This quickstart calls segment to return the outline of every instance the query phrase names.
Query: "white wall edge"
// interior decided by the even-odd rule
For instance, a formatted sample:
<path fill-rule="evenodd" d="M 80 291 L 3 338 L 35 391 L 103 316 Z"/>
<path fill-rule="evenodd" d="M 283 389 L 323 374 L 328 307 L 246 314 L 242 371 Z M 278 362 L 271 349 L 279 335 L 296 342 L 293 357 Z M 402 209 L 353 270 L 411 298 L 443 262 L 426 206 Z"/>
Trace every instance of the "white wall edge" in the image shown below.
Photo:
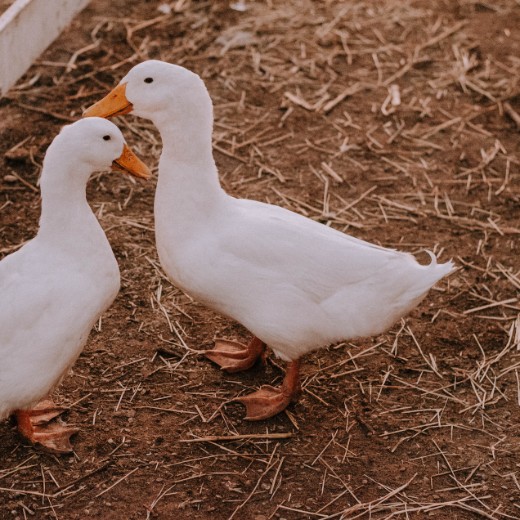
<path fill-rule="evenodd" d="M 26 71 L 40 54 L 49 46 L 70 22 L 76 14 L 85 7 L 91 0 L 16 0 L 0 17 L 0 95 L 4 95 Z"/>

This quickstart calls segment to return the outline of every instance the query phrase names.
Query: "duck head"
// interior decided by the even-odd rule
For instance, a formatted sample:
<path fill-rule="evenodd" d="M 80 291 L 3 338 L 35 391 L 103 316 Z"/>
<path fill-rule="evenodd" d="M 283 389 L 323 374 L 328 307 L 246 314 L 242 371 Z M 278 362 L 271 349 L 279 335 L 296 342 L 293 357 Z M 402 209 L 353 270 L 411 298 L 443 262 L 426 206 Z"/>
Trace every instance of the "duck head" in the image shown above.
<path fill-rule="evenodd" d="M 95 116 L 107 118 L 130 113 L 153 121 L 156 126 L 160 128 L 164 126 L 164 122 L 172 123 L 187 128 L 195 118 L 200 126 L 201 120 L 212 121 L 212 106 L 210 97 L 204 84 L 199 76 L 185 68 L 180 66 L 156 60 L 148 60 L 133 67 L 114 90 L 84 112 L 83 117 L 90 117 Z"/>
<path fill-rule="evenodd" d="M 65 126 L 51 144 L 44 159 L 44 164 L 55 161 L 59 164 L 68 164 L 77 172 L 83 172 L 87 179 L 93 171 L 112 169 L 140 178 L 148 179 L 150 172 L 146 165 L 133 153 L 127 145 L 121 132 L 114 124 L 104 119 L 96 117 L 77 121 L 70 125 Z"/>

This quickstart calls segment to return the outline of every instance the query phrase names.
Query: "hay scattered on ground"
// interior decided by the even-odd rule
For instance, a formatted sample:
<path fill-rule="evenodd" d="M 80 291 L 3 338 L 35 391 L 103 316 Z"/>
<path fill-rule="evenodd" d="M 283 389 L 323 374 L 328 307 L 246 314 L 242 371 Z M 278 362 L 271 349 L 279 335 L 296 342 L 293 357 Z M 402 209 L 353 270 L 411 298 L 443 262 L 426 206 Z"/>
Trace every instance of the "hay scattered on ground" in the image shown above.
<path fill-rule="evenodd" d="M 1 149 L 4 156 L 0 203 L 3 256 L 15 250 L 35 234 L 39 209 L 37 180 L 45 148 L 62 124 L 78 119 L 83 109 L 111 89 L 132 65 L 144 59 L 157 58 L 182 64 L 204 77 L 215 104 L 214 149 L 224 188 L 234 195 L 276 203 L 358 237 L 421 255 L 428 247 L 442 260 L 453 258 L 461 270 L 434 289 L 418 310 L 383 336 L 334 346 L 309 356 L 304 364 L 303 399 L 279 418 L 248 424 L 232 397 L 283 377 L 279 362 L 271 357 L 266 368 L 232 376 L 223 374 L 198 354 L 218 336 L 247 338 L 246 330 L 212 313 L 170 285 L 157 262 L 153 236 L 153 182 L 144 185 L 103 173 L 94 177 L 88 195 L 121 264 L 123 292 L 92 333 L 88 347 L 58 391 L 58 398 L 72 408 L 68 420 L 81 426 L 75 457 L 58 459 L 22 445 L 11 424 L 0 424 L 0 518 L 121 518 L 332 519 L 520 519 L 520 336 L 519 81 L 520 8 L 517 1 L 302 1 L 273 2 L 120 1 L 94 0 L 0 104 Z M 131 117 L 117 120 L 132 146 L 155 168 L 162 144 L 151 123 Z"/>

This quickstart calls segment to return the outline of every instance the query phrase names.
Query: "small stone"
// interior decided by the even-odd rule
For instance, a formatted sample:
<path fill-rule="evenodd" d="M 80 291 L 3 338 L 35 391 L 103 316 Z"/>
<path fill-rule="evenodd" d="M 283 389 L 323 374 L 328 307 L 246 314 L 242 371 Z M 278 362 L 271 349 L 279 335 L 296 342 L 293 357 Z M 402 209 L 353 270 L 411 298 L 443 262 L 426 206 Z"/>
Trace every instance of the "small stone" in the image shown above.
<path fill-rule="evenodd" d="M 4 156 L 7 159 L 11 161 L 24 161 L 30 158 L 30 152 L 27 150 L 23 148 L 15 148 L 17 149 L 7 151 Z"/>
<path fill-rule="evenodd" d="M 162 4 L 157 7 L 157 10 L 163 14 L 171 14 L 172 9 L 170 5 L 165 3 Z"/>

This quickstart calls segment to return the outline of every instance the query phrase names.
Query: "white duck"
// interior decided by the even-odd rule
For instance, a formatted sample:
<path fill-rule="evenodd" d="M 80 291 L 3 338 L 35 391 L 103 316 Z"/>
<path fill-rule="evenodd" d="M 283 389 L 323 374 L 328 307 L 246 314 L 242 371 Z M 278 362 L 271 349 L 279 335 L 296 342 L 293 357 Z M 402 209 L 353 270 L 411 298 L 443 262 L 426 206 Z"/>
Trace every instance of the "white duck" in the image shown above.
<path fill-rule="evenodd" d="M 40 181 L 42 206 L 39 230 L 35 238 L 0 262 L 0 420 L 14 412 L 17 418 L 19 431 L 28 439 L 54 452 L 71 452 L 70 436 L 78 429 L 48 422 L 64 411 L 47 400 L 37 405 L 58 383 L 78 357 L 96 320 L 114 301 L 120 286 L 119 268 L 106 236 L 86 200 L 86 184 L 92 172 L 113 167 L 141 178 L 150 175 L 146 167 L 128 148 L 119 129 L 108 120 L 93 118 L 65 126 L 47 149 Z"/>
<path fill-rule="evenodd" d="M 266 343 L 281 358 L 289 363 L 285 379 L 279 388 L 265 386 L 253 394 L 237 399 L 246 405 L 248 420 L 266 419 L 282 411 L 299 393 L 299 359 L 308 352 L 341 340 L 382 333 L 419 303 L 434 284 L 453 269 L 453 263 L 437 264 L 434 255 L 429 265 L 423 267 L 409 254 L 379 247 L 347 235 L 280 207 L 251 200 L 233 198 L 222 191 L 212 153 L 212 101 L 201 78 L 183 67 L 152 60 L 133 67 L 114 90 L 83 115 L 108 117 L 131 112 L 152 121 L 160 132 L 164 146 L 159 165 L 159 176 L 155 200 L 155 222 L 157 249 L 162 266 L 175 285 L 211 308 L 240 322 L 256 336 L 247 347 L 234 342 L 218 341 L 208 357 L 229 372 L 248 369 L 263 352 Z"/>

